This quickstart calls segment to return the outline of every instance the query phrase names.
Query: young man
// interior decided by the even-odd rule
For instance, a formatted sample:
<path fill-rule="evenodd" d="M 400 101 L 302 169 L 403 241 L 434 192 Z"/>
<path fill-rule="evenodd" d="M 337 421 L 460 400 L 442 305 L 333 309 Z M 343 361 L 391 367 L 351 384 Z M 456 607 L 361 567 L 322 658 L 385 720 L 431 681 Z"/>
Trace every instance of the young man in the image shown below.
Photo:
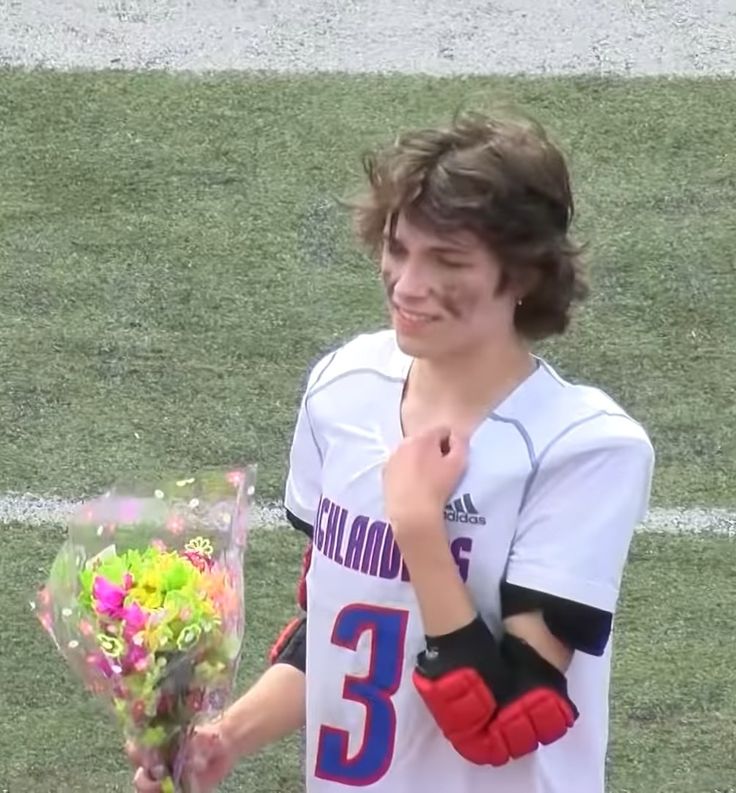
<path fill-rule="evenodd" d="M 471 115 L 456 119 L 448 128 L 412 131 L 366 162 L 369 190 L 354 208 L 358 235 L 379 257 L 393 329 L 360 336 L 322 359 L 311 371 L 296 425 L 285 497 L 289 519 L 311 537 L 300 594 L 304 610 L 274 646 L 271 669 L 216 724 L 202 729 L 193 743 L 192 776 L 208 791 L 244 756 L 306 723 L 306 792 L 335 793 L 362 788 L 378 793 L 449 790 L 459 793 L 603 793 L 607 739 L 612 620 L 632 533 L 647 511 L 654 454 L 645 430 L 603 391 L 566 382 L 530 350 L 533 341 L 565 332 L 573 304 L 586 295 L 578 249 L 569 237 L 573 205 L 565 159 L 536 124 Z M 135 778 L 138 791 L 156 791 L 155 774 L 140 767 Z"/>

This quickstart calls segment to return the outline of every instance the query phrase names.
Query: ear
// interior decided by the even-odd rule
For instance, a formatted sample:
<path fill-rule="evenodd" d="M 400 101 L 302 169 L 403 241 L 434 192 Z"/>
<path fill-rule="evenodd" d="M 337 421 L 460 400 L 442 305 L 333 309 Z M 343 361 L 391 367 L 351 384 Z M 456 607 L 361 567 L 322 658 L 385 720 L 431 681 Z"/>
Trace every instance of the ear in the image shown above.
<path fill-rule="evenodd" d="M 523 302 L 525 298 L 535 290 L 541 281 L 541 275 L 538 269 L 526 266 L 521 262 L 515 262 L 511 264 L 506 264 L 497 259 L 499 275 L 495 291 L 497 296 L 506 295 L 518 306 Z"/>
<path fill-rule="evenodd" d="M 526 298 L 536 290 L 541 281 L 541 274 L 538 269 L 534 269 L 524 268 L 512 282 L 510 286 L 512 290 L 515 300 L 517 306 L 522 305 Z"/>

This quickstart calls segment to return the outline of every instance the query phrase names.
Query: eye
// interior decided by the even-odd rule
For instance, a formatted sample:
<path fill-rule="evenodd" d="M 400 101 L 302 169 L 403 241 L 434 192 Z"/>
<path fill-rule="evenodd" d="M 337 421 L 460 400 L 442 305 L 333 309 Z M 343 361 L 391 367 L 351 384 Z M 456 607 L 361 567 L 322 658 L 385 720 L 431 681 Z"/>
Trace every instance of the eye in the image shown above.
<path fill-rule="evenodd" d="M 462 269 L 467 268 L 473 266 L 469 262 L 446 259 L 442 257 L 438 257 L 437 261 L 442 267 L 450 269 Z"/>
<path fill-rule="evenodd" d="M 393 258 L 399 258 L 406 255 L 406 251 L 404 247 L 394 239 L 385 238 L 384 241 L 384 248 Z"/>

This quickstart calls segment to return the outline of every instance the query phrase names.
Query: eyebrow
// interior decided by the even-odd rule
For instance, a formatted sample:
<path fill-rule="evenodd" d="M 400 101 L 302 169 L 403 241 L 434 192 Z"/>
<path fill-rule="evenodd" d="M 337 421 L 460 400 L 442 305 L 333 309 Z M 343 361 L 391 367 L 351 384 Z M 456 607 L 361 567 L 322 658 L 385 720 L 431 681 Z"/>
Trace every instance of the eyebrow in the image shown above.
<path fill-rule="evenodd" d="M 470 252 L 473 247 L 469 244 L 458 243 L 454 245 L 450 244 L 443 244 L 429 246 L 427 250 L 434 253 L 441 253 L 462 254 Z M 385 242 L 396 242 L 406 248 L 405 244 L 395 233 L 392 235 L 387 232 L 383 232 L 383 238 Z"/>

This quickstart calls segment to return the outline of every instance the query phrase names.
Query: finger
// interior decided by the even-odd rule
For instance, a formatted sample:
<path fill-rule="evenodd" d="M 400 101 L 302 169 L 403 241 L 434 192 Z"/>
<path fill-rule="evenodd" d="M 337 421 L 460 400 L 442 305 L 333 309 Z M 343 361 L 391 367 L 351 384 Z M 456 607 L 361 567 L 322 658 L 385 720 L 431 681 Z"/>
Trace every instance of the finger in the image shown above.
<path fill-rule="evenodd" d="M 208 740 L 206 744 L 200 740 L 196 746 L 190 747 L 186 754 L 186 768 L 189 773 L 200 773 L 208 767 L 211 761 L 213 754 L 213 748 Z"/>
<path fill-rule="evenodd" d="M 465 449 L 469 446 L 470 436 L 468 433 L 451 430 L 450 436 L 451 446 L 457 448 Z"/>
<path fill-rule="evenodd" d="M 449 440 L 451 433 L 450 427 L 443 425 L 439 425 L 427 430 L 414 437 L 414 441 L 421 446 L 433 450 L 442 449 L 443 445 L 446 446 Z"/>
<path fill-rule="evenodd" d="M 131 741 L 127 741 L 125 745 L 125 752 L 130 763 L 136 768 L 144 765 L 141 751 L 136 744 Z"/>
<path fill-rule="evenodd" d="M 452 430 L 450 426 L 444 424 L 440 424 L 429 430 L 427 434 L 428 438 L 430 439 L 439 441 L 450 436 L 452 432 Z"/>
<path fill-rule="evenodd" d="M 149 773 L 152 779 L 159 781 L 163 780 L 167 777 L 169 772 L 165 766 L 161 764 L 158 764 L 151 769 Z"/>
<path fill-rule="evenodd" d="M 132 765 L 136 768 L 140 767 L 146 769 L 151 769 L 155 767 L 155 771 L 154 778 L 163 778 L 166 773 L 164 765 L 162 764 L 160 754 L 150 750 L 146 750 L 129 740 L 126 742 L 125 749 L 126 754 Z"/>
<path fill-rule="evenodd" d="M 449 427 L 442 426 L 435 429 L 432 437 L 432 441 L 434 448 L 438 448 L 443 457 L 454 454 L 464 448 L 466 444 L 465 437 Z"/>
<path fill-rule="evenodd" d="M 212 765 L 212 756 L 208 754 L 204 754 L 199 752 L 187 755 L 183 770 L 183 780 L 187 790 L 197 793 L 201 787 L 201 779 L 205 776 Z"/>
<path fill-rule="evenodd" d="M 445 442 L 445 454 L 463 452 L 468 449 L 470 441 L 470 435 L 463 432 L 459 432 L 455 430 L 451 430 L 449 433 Z"/>
<path fill-rule="evenodd" d="M 138 768 L 134 776 L 134 786 L 137 793 L 161 793 L 161 786 L 160 782 L 153 778 L 142 768 Z"/>
<path fill-rule="evenodd" d="M 462 464 L 465 460 L 467 456 L 469 444 L 469 439 L 464 435 L 452 431 L 449 437 L 447 445 L 447 450 L 444 454 L 447 461 Z"/>

